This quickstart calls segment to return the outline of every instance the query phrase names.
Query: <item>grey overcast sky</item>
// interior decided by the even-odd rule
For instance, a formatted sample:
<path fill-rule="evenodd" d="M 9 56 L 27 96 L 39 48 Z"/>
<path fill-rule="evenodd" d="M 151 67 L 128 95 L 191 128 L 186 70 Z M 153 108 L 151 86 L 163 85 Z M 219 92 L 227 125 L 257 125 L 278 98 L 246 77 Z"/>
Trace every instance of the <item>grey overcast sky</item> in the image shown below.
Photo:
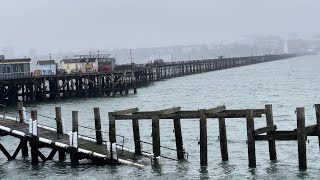
<path fill-rule="evenodd" d="M 0 0 L 0 47 L 11 46 L 23 51 L 34 49 L 42 53 L 57 51 L 65 51 L 87 49 L 155 47 L 160 46 L 216 42 L 227 40 L 237 39 L 243 35 L 254 34 L 271 34 L 285 36 L 293 32 L 305 37 L 320 34 L 320 0 L 314 0 L 196 0 L 112 0 Z"/>

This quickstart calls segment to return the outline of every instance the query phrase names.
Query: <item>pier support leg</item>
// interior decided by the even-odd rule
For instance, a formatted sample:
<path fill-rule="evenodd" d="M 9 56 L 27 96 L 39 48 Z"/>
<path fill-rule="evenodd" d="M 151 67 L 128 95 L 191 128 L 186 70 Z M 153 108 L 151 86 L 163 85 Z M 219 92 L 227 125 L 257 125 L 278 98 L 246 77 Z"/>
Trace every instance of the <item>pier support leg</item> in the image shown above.
<path fill-rule="evenodd" d="M 65 152 L 64 150 L 59 150 L 58 153 L 59 161 L 61 162 L 65 161 L 66 157 Z"/>
<path fill-rule="evenodd" d="M 94 116 L 95 124 L 96 138 L 97 144 L 100 144 L 101 146 L 102 142 L 102 138 L 101 125 L 100 112 L 98 107 L 95 107 L 94 110 Z"/>
<path fill-rule="evenodd" d="M 316 117 L 317 121 L 317 130 L 320 131 L 320 104 L 315 104 Z M 320 136 L 318 136 L 319 146 L 320 149 Z"/>
<path fill-rule="evenodd" d="M 116 141 L 116 133 L 115 118 L 112 112 L 110 112 L 108 113 L 109 119 L 109 140 L 111 145 L 110 150 L 110 154 L 111 152 L 110 158 L 113 159 L 112 146 L 113 142 L 115 145 Z"/>
<path fill-rule="evenodd" d="M 27 141 L 23 139 L 22 138 L 20 142 L 21 146 L 21 149 L 22 157 L 28 157 L 28 148 Z"/>
<path fill-rule="evenodd" d="M 153 152 L 154 155 L 155 161 L 158 156 L 159 158 L 161 154 L 160 145 L 160 129 L 159 116 L 156 112 L 152 117 L 152 136 Z"/>
<path fill-rule="evenodd" d="M 57 131 L 58 137 L 59 139 L 59 135 L 62 134 L 63 134 L 63 126 L 61 114 L 61 107 L 55 107 L 56 119 L 55 117 L 56 121 Z"/>
<path fill-rule="evenodd" d="M 228 158 L 228 153 L 227 140 L 226 127 L 225 122 L 225 118 L 219 118 L 219 129 L 220 145 L 221 155 L 222 161 L 226 161 L 230 160 Z"/>
<path fill-rule="evenodd" d="M 39 139 L 36 132 L 36 134 L 35 135 L 33 130 L 32 129 L 32 136 L 30 140 L 31 153 L 32 163 L 33 165 L 34 163 L 34 165 L 39 163 L 39 161 L 38 156 L 39 158 L 38 151 L 38 145 Z M 32 121 L 37 121 L 37 112 L 36 110 L 32 110 L 31 113 L 31 117 Z M 31 129 L 35 128 L 37 127 L 34 127 Z"/>
<path fill-rule="evenodd" d="M 305 122 L 305 112 L 303 107 L 296 109 L 297 115 L 297 131 L 298 149 L 299 169 L 301 170 L 305 170 L 307 169 L 306 154 L 306 139 Z"/>
<path fill-rule="evenodd" d="M 175 117 L 173 121 L 174 121 L 174 129 L 176 142 L 177 156 L 177 157 L 179 160 L 184 159 L 184 152 L 185 154 L 183 147 L 183 141 L 182 137 L 181 128 L 180 118 L 179 117 Z"/>
<path fill-rule="evenodd" d="M 140 136 L 139 125 L 139 120 L 137 119 L 132 119 L 133 132 L 135 147 L 135 154 L 140 154 L 142 153 L 141 148 Z"/>
<path fill-rule="evenodd" d="M 73 140 L 70 148 L 69 150 L 70 154 L 70 156 L 71 164 L 74 165 L 79 165 L 78 152 L 77 154 L 78 143 L 75 143 Z M 72 133 L 78 133 L 78 111 L 72 111 Z M 78 137 L 75 138 L 78 139 Z"/>
<path fill-rule="evenodd" d="M 246 109 L 246 113 L 247 129 L 247 137 L 248 151 L 249 167 L 251 168 L 255 168 L 256 166 L 256 161 L 255 148 L 254 131 L 254 123 L 253 110 L 251 109 L 247 110 Z"/>
<path fill-rule="evenodd" d="M 202 166 L 206 166 L 208 165 L 207 158 L 207 119 L 205 114 L 205 110 L 203 109 L 201 109 L 199 113 L 200 113 L 200 165 Z"/>
<path fill-rule="evenodd" d="M 272 126 L 273 124 L 273 117 L 272 106 L 271 104 L 269 105 L 265 105 L 266 111 L 266 120 L 267 126 Z M 270 160 L 277 160 L 276 148 L 275 144 L 275 140 L 269 140 L 268 142 L 269 148 L 269 152 Z M 272 132 L 267 132 L 267 135 L 271 135 L 274 133 Z"/>

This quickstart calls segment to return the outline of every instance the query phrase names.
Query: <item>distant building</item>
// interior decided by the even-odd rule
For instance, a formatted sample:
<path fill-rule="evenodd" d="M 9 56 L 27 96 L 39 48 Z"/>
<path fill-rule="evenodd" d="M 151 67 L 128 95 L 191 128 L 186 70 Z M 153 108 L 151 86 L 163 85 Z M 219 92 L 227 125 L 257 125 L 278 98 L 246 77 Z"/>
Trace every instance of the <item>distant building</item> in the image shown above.
<path fill-rule="evenodd" d="M 11 59 L 5 59 L 4 55 L 0 56 L 0 80 L 8 79 L 12 79 L 25 78 L 30 76 L 30 63 L 31 59 L 29 58 Z"/>
<path fill-rule="evenodd" d="M 98 71 L 98 63 L 96 58 L 78 57 L 73 57 L 71 58 L 67 58 L 62 60 L 63 62 L 63 68 L 68 74 L 73 73 L 80 72 L 84 73 L 89 72 L 94 72 Z"/>
<path fill-rule="evenodd" d="M 57 69 L 57 65 L 54 60 L 40 60 L 42 61 L 38 61 L 37 63 L 38 67 L 39 65 L 40 75 L 56 75 Z"/>
<path fill-rule="evenodd" d="M 109 72 L 114 71 L 115 63 L 115 59 L 113 58 L 104 58 L 99 57 L 98 59 L 97 57 L 98 65 L 98 71 L 101 72 Z"/>

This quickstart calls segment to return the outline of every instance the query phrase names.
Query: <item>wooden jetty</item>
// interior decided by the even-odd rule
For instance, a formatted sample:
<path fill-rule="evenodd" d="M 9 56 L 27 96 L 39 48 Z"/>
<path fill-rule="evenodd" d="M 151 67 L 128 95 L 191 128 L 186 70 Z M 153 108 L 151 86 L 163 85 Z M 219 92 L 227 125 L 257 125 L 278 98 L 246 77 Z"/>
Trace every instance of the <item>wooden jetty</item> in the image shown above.
<path fill-rule="evenodd" d="M 306 144 L 307 136 L 318 136 L 320 146 L 320 104 L 315 104 L 316 116 L 316 124 L 305 127 L 305 119 L 304 108 L 300 107 L 296 109 L 297 119 L 297 129 L 284 131 L 278 130 L 273 121 L 272 105 L 265 105 L 265 107 L 260 109 L 243 109 L 229 110 L 224 106 L 219 106 L 209 109 L 203 109 L 191 111 L 183 111 L 180 107 L 176 107 L 155 111 L 139 111 L 138 108 L 127 109 L 114 112 L 109 112 L 109 131 L 102 131 L 99 108 L 94 108 L 95 126 L 96 138 L 84 137 L 80 137 L 78 127 L 85 127 L 78 124 L 78 111 L 72 111 L 72 131 L 67 134 L 63 134 L 63 120 L 61 117 L 61 108 L 55 107 L 56 115 L 55 119 L 58 128 L 49 128 L 38 124 L 38 120 L 37 111 L 31 111 L 31 118 L 28 123 L 25 123 L 25 109 L 20 106 L 18 120 L 8 118 L 4 118 L 0 122 L 0 136 L 12 136 L 20 139 L 20 143 L 15 152 L 11 155 L 0 142 L 0 149 L 8 159 L 14 159 L 21 149 L 22 156 L 28 156 L 28 142 L 31 150 L 32 163 L 37 165 L 40 157 L 43 161 L 52 160 L 58 151 L 60 161 L 64 161 L 66 157 L 66 153 L 70 154 L 71 164 L 78 165 L 80 159 L 87 159 L 95 163 L 114 164 L 124 164 L 135 165 L 141 167 L 147 165 L 160 163 L 160 158 L 168 158 L 161 155 L 161 149 L 166 149 L 176 151 L 177 158 L 169 158 L 170 159 L 185 160 L 187 153 L 183 146 L 183 141 L 181 123 L 185 119 L 195 119 L 199 121 L 200 135 L 200 166 L 207 166 L 211 164 L 208 163 L 207 122 L 211 118 L 219 120 L 219 131 L 221 155 L 221 161 L 229 161 L 228 152 L 226 126 L 226 119 L 233 118 L 242 118 L 246 120 L 247 132 L 248 163 L 250 168 L 255 168 L 256 164 L 255 141 L 267 141 L 269 148 L 269 156 L 270 160 L 277 160 L 277 155 L 275 141 L 297 141 L 298 149 L 299 170 L 307 170 L 306 149 Z M 116 121 L 131 120 L 133 129 L 133 138 L 134 150 L 129 150 L 117 142 L 116 125 Z M 161 146 L 160 131 L 160 120 L 172 120 L 174 125 L 174 129 L 176 144 L 175 148 Z M 140 137 L 139 121 L 147 121 L 152 120 L 152 143 L 144 142 Z M 266 121 L 266 126 L 258 129 L 254 128 L 255 117 L 265 117 Z M 53 149 L 47 158 L 41 153 L 39 149 L 44 147 Z M 143 142 L 152 145 L 152 152 L 143 152 L 142 147 Z M 110 134 L 108 143 L 102 139 L 102 132 Z"/>
<path fill-rule="evenodd" d="M 28 76 L 24 78 L 10 79 L 0 79 L 0 104 L 10 105 L 14 105 L 18 100 L 24 102 L 34 102 L 78 97 L 79 98 L 91 97 L 112 96 L 114 97 L 118 94 L 123 95 L 128 95 L 130 90 L 133 90 L 133 93 L 137 93 L 137 87 L 147 85 L 155 81 L 188 75 L 237 67 L 260 63 L 284 59 L 300 56 L 302 54 L 281 54 L 277 55 L 269 55 L 229 58 L 207 59 L 199 60 L 157 63 L 147 64 L 141 64 L 122 66 L 116 66 L 116 70 L 109 73 L 96 72 L 94 73 L 82 73 L 64 74 L 41 76 Z"/>

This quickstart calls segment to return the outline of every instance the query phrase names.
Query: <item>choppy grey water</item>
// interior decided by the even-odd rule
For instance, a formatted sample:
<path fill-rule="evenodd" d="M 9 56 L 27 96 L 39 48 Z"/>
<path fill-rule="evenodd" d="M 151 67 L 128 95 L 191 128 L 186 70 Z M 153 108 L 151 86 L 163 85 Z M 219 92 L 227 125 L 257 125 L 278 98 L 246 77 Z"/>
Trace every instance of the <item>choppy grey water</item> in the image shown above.
<path fill-rule="evenodd" d="M 79 124 L 87 126 L 94 127 L 93 114 L 93 107 L 100 107 L 102 120 L 102 128 L 108 130 L 107 112 L 129 108 L 137 107 L 141 110 L 152 110 L 168 108 L 174 106 L 180 106 L 185 110 L 194 110 L 213 107 L 224 104 L 231 109 L 264 108 L 264 104 L 273 104 L 275 124 L 282 130 L 291 130 L 296 127 L 295 107 L 306 107 L 306 126 L 316 122 L 313 104 L 320 103 L 319 91 L 320 87 L 319 69 L 320 65 L 320 56 L 307 56 L 261 64 L 188 76 L 157 82 L 151 86 L 138 89 L 138 94 L 116 98 L 102 98 L 80 99 L 27 105 L 27 109 L 37 109 L 39 114 L 54 117 L 54 106 L 61 106 L 66 128 L 70 130 L 71 122 L 71 110 L 79 110 Z M 318 177 L 320 166 L 317 160 L 320 156 L 317 138 L 308 138 L 307 151 L 308 171 L 298 171 L 297 142 L 276 142 L 278 158 L 276 162 L 269 162 L 268 147 L 267 142 L 256 142 L 257 169 L 248 169 L 248 164 L 246 140 L 246 125 L 244 119 L 226 119 L 228 140 L 229 162 L 222 162 L 220 156 L 218 124 L 217 119 L 208 119 L 208 168 L 199 167 L 199 122 L 195 120 L 188 120 L 182 121 L 182 129 L 184 146 L 190 157 L 186 163 L 163 159 L 160 167 L 146 167 L 141 169 L 130 166 L 107 166 L 81 165 L 77 167 L 71 167 L 68 163 L 62 164 L 55 161 L 50 161 L 34 166 L 30 165 L 30 158 L 24 159 L 18 156 L 17 160 L 7 161 L 3 154 L 0 154 L 0 179 L 133 179 L 285 179 L 314 179 Z M 169 120 L 162 120 L 160 124 L 161 132 L 161 145 L 175 148 L 175 140 L 173 130 L 173 122 Z M 117 134 L 125 136 L 125 146 L 133 148 L 131 121 L 122 121 L 117 124 Z M 151 121 L 144 121 L 140 123 L 141 140 L 151 142 Z M 1 137 L 1 143 L 13 152 L 18 143 L 15 139 L 8 137 Z M 265 117 L 256 119 L 255 128 L 265 126 Z M 94 132 L 80 127 L 79 133 L 94 137 Z M 55 122 L 48 119 L 39 117 L 40 123 L 54 126 Z M 171 157 L 176 157 L 175 152 L 162 149 L 162 154 Z M 6 114 L 16 117 L 15 109 L 7 109 Z M 151 152 L 151 146 L 143 145 L 144 150 Z M 107 134 L 103 138 L 108 139 Z"/>

